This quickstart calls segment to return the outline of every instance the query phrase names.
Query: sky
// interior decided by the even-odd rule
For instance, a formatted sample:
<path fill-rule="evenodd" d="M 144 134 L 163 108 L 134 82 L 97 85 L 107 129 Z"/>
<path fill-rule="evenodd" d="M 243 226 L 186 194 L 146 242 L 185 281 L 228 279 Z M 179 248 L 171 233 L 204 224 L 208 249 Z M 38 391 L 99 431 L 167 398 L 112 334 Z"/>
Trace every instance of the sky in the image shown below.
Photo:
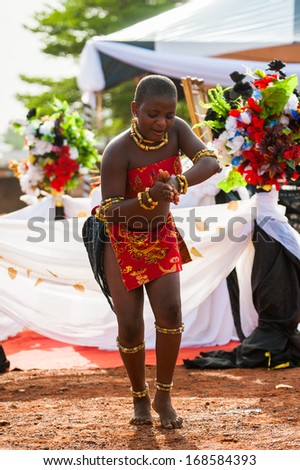
<path fill-rule="evenodd" d="M 24 74 L 30 76 L 46 76 L 56 79 L 62 77 L 74 76 L 77 71 L 77 67 L 70 59 L 56 58 L 47 55 L 41 52 L 42 42 L 42 38 L 37 33 L 33 33 L 24 29 L 21 24 L 34 25 L 33 16 L 35 12 L 44 10 L 47 4 L 52 7 L 60 4 L 60 0 L 0 0 L 0 112 L 0 136 L 6 130 L 11 119 L 22 118 L 26 115 L 27 110 L 23 106 L 15 97 L 15 93 L 28 93 L 33 94 L 39 91 L 19 79 L 19 74 Z"/>

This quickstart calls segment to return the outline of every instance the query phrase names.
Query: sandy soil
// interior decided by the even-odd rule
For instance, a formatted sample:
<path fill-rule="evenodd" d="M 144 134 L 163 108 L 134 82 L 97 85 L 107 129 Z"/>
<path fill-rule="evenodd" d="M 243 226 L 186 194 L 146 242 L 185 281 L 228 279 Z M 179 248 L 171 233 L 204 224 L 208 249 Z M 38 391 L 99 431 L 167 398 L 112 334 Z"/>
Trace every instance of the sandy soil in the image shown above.
<path fill-rule="evenodd" d="M 212 449 L 227 450 L 248 449 L 267 450 L 300 449 L 300 391 L 299 368 L 271 371 L 264 369 L 190 370 L 178 365 L 174 378 L 173 403 L 184 419 L 184 428 L 175 430 L 163 430 L 156 416 L 153 426 L 134 426 L 128 424 L 131 414 L 131 399 L 128 380 L 123 367 L 112 369 L 99 369 L 82 371 L 70 370 L 33 370 L 24 372 L 12 371 L 0 376 L 0 449 L 79 450 L 115 449 L 122 450 L 178 449 L 183 450 Z M 153 397 L 154 393 L 155 367 L 147 366 L 147 379 Z"/>

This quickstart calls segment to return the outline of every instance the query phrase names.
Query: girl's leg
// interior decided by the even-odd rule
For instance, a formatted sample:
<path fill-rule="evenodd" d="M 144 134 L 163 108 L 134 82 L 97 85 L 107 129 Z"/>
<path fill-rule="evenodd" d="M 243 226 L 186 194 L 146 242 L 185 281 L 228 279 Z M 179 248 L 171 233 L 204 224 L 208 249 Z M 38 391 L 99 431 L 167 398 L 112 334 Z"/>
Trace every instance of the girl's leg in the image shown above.
<path fill-rule="evenodd" d="M 145 357 L 144 334 L 143 307 L 144 300 L 143 287 L 127 292 L 122 281 L 118 264 L 115 255 L 111 246 L 108 243 L 105 247 L 104 258 L 104 268 L 108 286 L 115 306 L 118 325 L 118 331 L 117 344 L 125 367 L 130 380 L 134 406 L 134 413 L 130 424 L 152 424 L 150 401 L 145 378 Z"/>
<path fill-rule="evenodd" d="M 146 285 L 147 292 L 151 306 L 153 310 L 156 322 L 156 345 L 157 367 L 157 389 L 154 401 L 152 407 L 157 411 L 160 416 L 162 426 L 169 429 L 182 427 L 182 418 L 177 415 L 171 403 L 170 393 L 173 385 L 173 376 L 178 355 L 181 339 L 181 334 L 183 330 L 182 322 L 180 292 L 179 273 L 172 273 L 155 280 Z"/>

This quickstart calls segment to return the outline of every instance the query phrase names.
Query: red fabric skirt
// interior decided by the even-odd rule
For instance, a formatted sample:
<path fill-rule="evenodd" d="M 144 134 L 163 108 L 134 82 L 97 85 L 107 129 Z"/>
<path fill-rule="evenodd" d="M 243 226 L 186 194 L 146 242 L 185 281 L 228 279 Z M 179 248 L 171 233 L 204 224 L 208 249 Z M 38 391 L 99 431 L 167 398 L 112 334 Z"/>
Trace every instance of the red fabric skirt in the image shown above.
<path fill-rule="evenodd" d="M 167 221 L 164 225 L 155 231 L 151 232 L 145 231 L 130 231 L 124 224 L 107 224 L 107 233 L 116 256 L 125 288 L 129 291 L 141 286 L 161 276 L 171 273 L 177 272 L 182 270 L 182 264 L 191 260 L 187 248 L 176 227 L 170 212 Z"/>

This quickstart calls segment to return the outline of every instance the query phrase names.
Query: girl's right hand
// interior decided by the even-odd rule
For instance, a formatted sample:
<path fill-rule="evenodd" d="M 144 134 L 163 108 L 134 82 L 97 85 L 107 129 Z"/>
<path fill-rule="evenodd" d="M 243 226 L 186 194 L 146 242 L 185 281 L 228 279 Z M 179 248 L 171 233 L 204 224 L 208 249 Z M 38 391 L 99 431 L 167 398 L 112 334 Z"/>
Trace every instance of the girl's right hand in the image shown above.
<path fill-rule="evenodd" d="M 176 187 L 176 182 L 171 177 L 168 171 L 160 169 L 155 183 L 151 189 L 151 195 L 152 199 L 157 201 L 162 200 L 169 202 L 174 202 L 172 203 L 177 204 L 179 200 L 179 194 Z"/>

